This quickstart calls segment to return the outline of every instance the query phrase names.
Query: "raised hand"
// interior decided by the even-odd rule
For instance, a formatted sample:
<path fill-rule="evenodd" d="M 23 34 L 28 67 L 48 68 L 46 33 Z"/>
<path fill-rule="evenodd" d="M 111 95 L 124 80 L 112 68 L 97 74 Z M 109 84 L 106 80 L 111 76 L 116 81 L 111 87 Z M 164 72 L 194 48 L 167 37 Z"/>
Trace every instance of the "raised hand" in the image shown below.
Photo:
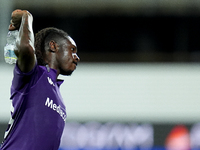
<path fill-rule="evenodd" d="M 10 20 L 11 25 L 10 23 L 8 30 L 9 28 L 9 31 L 18 30 L 20 26 L 23 14 L 25 13 L 29 13 L 28 12 L 27 10 L 23 10 L 17 9 L 13 11 L 11 15 L 11 22 Z"/>

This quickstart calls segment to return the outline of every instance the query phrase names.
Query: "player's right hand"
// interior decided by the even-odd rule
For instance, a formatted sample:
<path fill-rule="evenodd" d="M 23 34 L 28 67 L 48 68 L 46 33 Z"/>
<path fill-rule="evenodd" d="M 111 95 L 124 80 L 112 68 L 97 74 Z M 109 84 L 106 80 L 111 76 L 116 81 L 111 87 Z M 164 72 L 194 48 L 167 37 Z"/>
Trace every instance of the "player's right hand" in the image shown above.
<path fill-rule="evenodd" d="M 26 13 L 28 13 L 28 11 L 24 10 L 17 9 L 13 11 L 11 15 L 11 19 L 10 23 L 11 23 L 9 26 L 9 31 L 18 30 L 20 26 L 23 14 Z"/>

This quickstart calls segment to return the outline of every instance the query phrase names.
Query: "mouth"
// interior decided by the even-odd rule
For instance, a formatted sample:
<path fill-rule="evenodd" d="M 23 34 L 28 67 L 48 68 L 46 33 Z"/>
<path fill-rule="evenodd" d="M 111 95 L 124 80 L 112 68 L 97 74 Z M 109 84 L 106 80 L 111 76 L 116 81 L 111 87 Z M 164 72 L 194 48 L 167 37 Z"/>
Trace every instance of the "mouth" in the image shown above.
<path fill-rule="evenodd" d="M 72 62 L 77 66 L 78 65 L 77 62 Z"/>

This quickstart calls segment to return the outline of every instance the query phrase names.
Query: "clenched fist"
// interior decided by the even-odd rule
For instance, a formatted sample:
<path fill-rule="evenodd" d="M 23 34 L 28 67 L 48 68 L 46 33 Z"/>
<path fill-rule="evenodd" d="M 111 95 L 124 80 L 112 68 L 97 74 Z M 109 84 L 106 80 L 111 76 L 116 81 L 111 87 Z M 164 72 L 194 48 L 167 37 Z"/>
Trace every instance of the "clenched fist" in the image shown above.
<path fill-rule="evenodd" d="M 11 24 L 9 26 L 9 31 L 18 30 L 20 26 L 23 14 L 27 13 L 31 14 L 26 10 L 23 10 L 17 9 L 13 11 L 11 17 L 11 21 L 10 22 Z"/>

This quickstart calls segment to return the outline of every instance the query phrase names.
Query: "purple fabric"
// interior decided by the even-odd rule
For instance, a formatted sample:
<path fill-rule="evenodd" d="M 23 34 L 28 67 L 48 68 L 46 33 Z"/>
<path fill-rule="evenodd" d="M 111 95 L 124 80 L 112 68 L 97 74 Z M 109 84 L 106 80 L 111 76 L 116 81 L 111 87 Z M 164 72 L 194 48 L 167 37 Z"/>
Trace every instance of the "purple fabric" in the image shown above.
<path fill-rule="evenodd" d="M 12 82 L 11 91 L 11 98 L 14 109 L 11 113 L 12 120 L 9 126 L 12 127 L 9 133 L 7 129 L 8 136 L 7 134 L 0 150 L 58 150 L 62 133 L 64 128 L 66 117 L 65 105 L 60 94 L 59 87 L 63 81 L 57 81 L 57 73 L 55 69 L 50 69 L 49 72 L 45 66 L 40 66 L 36 65 L 32 71 L 28 73 L 22 73 L 16 65 L 14 72 L 14 77 Z"/>

